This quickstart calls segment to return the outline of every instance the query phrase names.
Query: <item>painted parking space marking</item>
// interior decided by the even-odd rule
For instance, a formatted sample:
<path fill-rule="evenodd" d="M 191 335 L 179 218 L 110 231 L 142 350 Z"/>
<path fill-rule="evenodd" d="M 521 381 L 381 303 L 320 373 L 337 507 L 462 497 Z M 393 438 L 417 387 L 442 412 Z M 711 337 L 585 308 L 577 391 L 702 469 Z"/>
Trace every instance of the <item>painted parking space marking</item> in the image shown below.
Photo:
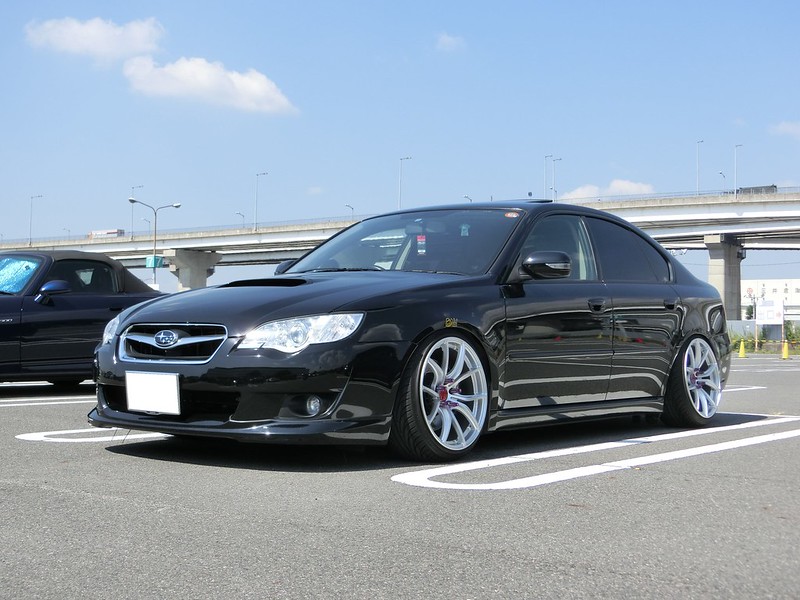
<path fill-rule="evenodd" d="M 500 490 L 523 489 L 624 469 L 631 469 L 636 467 L 787 439 L 800 437 L 800 429 L 796 429 L 691 448 L 623 460 L 608 462 L 493 483 L 455 483 L 435 481 L 439 477 L 527 462 L 621 448 L 724 432 L 750 429 L 765 426 L 800 422 L 800 416 L 770 418 L 760 421 L 707 429 L 684 431 L 562 449 L 446 466 L 399 474 L 392 477 L 392 481 L 412 486 L 454 490 Z"/>
<path fill-rule="evenodd" d="M 10 400 L 4 400 L 0 401 L 0 408 L 8 408 L 19 407 L 52 405 L 73 404 L 95 404 L 98 402 L 94 398 L 82 400 L 70 399 L 60 399 L 54 398 L 47 401 L 20 401 L 20 399 Z"/>
<path fill-rule="evenodd" d="M 101 442 L 124 442 L 132 440 L 168 438 L 168 434 L 141 432 L 143 433 L 130 433 L 130 430 L 115 428 L 84 428 L 82 429 L 29 433 L 14 436 L 18 439 L 26 441 L 43 442 L 72 443 Z"/>

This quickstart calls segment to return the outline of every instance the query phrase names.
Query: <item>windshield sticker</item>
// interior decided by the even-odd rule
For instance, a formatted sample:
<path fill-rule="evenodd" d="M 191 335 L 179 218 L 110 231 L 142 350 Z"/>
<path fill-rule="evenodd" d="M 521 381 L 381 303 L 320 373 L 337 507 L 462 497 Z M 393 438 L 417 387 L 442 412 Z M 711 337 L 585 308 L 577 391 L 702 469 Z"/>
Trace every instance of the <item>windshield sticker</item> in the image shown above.
<path fill-rule="evenodd" d="M 417 247 L 417 255 L 426 255 L 426 235 L 416 235 Z"/>

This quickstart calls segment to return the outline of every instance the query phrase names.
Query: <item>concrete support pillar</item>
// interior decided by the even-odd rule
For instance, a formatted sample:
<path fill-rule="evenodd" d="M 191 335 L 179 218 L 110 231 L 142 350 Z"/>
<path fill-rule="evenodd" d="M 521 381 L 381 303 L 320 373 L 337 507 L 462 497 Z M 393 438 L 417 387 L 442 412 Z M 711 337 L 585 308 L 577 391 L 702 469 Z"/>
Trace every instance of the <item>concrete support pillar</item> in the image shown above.
<path fill-rule="evenodd" d="M 210 252 L 194 250 L 174 249 L 166 249 L 163 254 L 169 261 L 169 270 L 178 277 L 179 281 L 178 291 L 200 288 L 207 286 L 207 278 L 215 272 L 215 266 L 222 258 L 215 252 Z"/>
<path fill-rule="evenodd" d="M 741 312 L 741 262 L 745 256 L 745 252 L 735 236 L 727 234 L 714 234 L 704 236 L 704 242 L 709 252 L 709 262 L 708 281 L 717 288 L 720 293 L 725 308 L 727 319 L 736 320 L 742 319 Z"/>

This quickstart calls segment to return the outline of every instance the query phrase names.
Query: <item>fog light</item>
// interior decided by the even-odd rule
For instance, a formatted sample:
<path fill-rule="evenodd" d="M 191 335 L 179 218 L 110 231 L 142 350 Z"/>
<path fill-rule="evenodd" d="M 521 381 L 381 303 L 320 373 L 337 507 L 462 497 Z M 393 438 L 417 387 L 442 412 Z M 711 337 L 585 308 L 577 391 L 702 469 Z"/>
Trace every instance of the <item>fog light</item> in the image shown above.
<path fill-rule="evenodd" d="M 306 399 L 305 410 L 308 416 L 313 417 L 317 416 L 320 412 L 322 407 L 322 400 L 318 396 L 312 395 Z"/>

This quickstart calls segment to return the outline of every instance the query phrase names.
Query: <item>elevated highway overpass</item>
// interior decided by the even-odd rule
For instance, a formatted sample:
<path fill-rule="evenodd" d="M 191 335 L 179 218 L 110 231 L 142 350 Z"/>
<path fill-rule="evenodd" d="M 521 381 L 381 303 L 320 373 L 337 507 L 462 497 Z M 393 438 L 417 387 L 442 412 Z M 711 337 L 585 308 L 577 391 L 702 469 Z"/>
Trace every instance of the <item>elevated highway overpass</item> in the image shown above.
<path fill-rule="evenodd" d="M 740 290 L 741 270 L 740 265 L 748 250 L 800 249 L 800 188 L 768 188 L 744 188 L 738 191 L 705 193 L 698 195 L 658 195 L 632 197 L 571 199 L 569 203 L 589 206 L 617 214 L 640 227 L 669 249 L 707 249 L 709 253 L 709 281 L 719 289 L 730 315 L 740 315 L 741 294 Z M 298 257 L 357 219 L 332 217 L 276 224 L 261 223 L 256 227 L 226 227 L 183 230 L 158 230 L 156 253 L 165 257 L 170 269 L 178 278 L 181 289 L 202 287 L 217 265 L 241 265 L 272 264 Z M 106 253 L 133 268 L 144 268 L 148 257 L 153 254 L 153 236 L 148 232 L 124 233 L 115 235 L 3 241 L 0 249 L 73 249 Z"/>

